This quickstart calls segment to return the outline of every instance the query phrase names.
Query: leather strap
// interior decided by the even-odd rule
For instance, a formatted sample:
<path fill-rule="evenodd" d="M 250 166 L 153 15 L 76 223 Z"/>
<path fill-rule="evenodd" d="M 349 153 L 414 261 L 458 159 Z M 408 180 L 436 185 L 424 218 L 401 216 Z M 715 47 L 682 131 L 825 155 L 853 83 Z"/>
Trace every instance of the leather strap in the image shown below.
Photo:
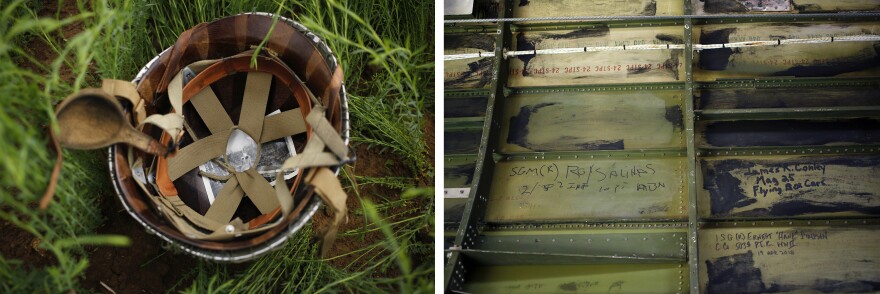
<path fill-rule="evenodd" d="M 51 201 L 55 191 L 57 185 L 57 181 L 59 176 L 62 163 L 62 151 L 56 137 L 55 132 L 50 130 L 50 136 L 56 152 L 56 161 L 51 174 L 47 188 L 44 194 L 41 198 L 39 205 L 40 210 L 45 210 L 48 206 Z"/>

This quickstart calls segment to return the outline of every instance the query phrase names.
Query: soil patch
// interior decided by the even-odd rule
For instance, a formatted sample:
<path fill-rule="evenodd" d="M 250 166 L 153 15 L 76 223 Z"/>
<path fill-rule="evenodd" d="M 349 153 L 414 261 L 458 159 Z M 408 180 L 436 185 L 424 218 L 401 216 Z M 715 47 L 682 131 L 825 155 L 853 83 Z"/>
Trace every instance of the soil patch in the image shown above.
<path fill-rule="evenodd" d="M 11 240 L 6 242 L 0 242 L 0 254 L 3 258 L 20 260 L 24 261 L 23 265 L 25 269 L 38 269 L 57 262 L 51 253 L 39 248 L 40 240 L 28 232 L 19 228 L 11 223 L 3 221 L 0 224 L 0 234 L 2 234 L 4 240 Z"/>
<path fill-rule="evenodd" d="M 349 196 L 346 203 L 349 213 L 348 221 L 342 224 L 339 229 L 339 235 L 330 252 L 330 263 L 339 268 L 346 268 L 361 255 L 359 254 L 348 254 L 381 241 L 385 237 L 377 230 L 364 235 L 350 236 L 344 236 L 345 232 L 361 229 L 367 225 L 365 217 L 361 214 L 352 213 L 362 210 L 361 199 L 367 199 L 374 203 L 381 203 L 389 199 L 396 199 L 402 191 L 378 185 L 357 184 L 358 192 L 356 194 L 353 186 L 346 190 Z M 355 150 L 358 157 L 353 167 L 349 167 L 349 171 L 356 176 L 365 177 L 391 177 L 412 176 L 406 174 L 407 169 L 403 163 L 403 159 L 391 154 L 382 154 L 364 145 L 356 145 Z M 311 219 L 319 237 L 323 234 L 332 219 L 331 214 L 319 212 Z M 392 208 L 389 213 L 397 213 L 405 208 Z M 386 273 L 375 273 L 380 276 L 393 276 Z M 388 254 L 384 252 L 375 252 L 372 254 Z M 360 265 L 354 265 L 353 268 L 360 268 Z"/>
<path fill-rule="evenodd" d="M 115 197 L 105 196 L 102 207 L 102 213 L 107 218 L 103 225 L 98 230 L 97 234 L 113 234 L 127 236 L 131 241 L 131 245 L 127 247 L 92 247 L 88 248 L 90 264 L 86 271 L 82 287 L 104 292 L 102 282 L 117 293 L 163 293 L 169 291 L 182 289 L 172 289 L 172 287 L 184 288 L 191 284 L 193 278 L 186 276 L 197 263 L 196 259 L 184 254 L 174 254 L 162 248 L 164 242 L 155 236 L 151 235 L 126 212 Z"/>
<path fill-rule="evenodd" d="M 76 1 L 63 1 L 60 8 L 57 0 L 51 0 L 47 1 L 43 1 L 41 10 L 37 13 L 39 17 L 45 17 L 54 18 L 57 11 L 58 15 L 58 19 L 63 19 L 79 13 Z M 41 61 L 43 67 L 49 68 L 51 64 L 58 56 L 57 52 L 46 41 L 39 37 L 34 36 L 27 46 L 29 52 L 36 60 Z M 56 32 L 49 33 L 49 36 L 55 43 L 63 46 L 64 41 L 83 31 L 83 25 L 82 21 L 78 21 L 65 26 L 60 29 L 61 35 Z M 61 80 L 71 83 L 76 79 L 71 68 L 63 63 L 60 68 L 59 73 Z M 36 64 L 31 63 L 27 60 L 21 60 L 20 66 L 30 70 L 38 74 L 48 74 L 48 72 L 42 69 Z M 93 63 L 90 67 L 90 71 L 94 72 L 96 69 Z"/>

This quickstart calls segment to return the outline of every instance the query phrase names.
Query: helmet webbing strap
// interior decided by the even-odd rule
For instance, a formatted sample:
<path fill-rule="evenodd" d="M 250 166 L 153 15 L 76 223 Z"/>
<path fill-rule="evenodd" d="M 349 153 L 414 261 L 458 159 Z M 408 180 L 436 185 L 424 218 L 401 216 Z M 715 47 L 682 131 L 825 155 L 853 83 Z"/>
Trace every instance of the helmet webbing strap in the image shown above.
<path fill-rule="evenodd" d="M 191 151 L 179 154 L 169 159 L 168 177 L 173 181 L 194 168 L 214 158 L 225 156 L 227 143 L 233 130 L 240 129 L 258 141 L 261 141 L 264 116 L 272 76 L 266 73 L 253 72 L 248 73 L 241 113 L 238 126 L 233 125 L 231 120 L 210 87 L 204 87 L 191 101 L 198 113 L 211 131 L 212 135 L 205 137 L 182 149 Z M 252 167 L 245 171 L 239 172 L 227 167 L 227 171 L 232 175 L 206 214 L 210 218 L 220 222 L 229 222 L 242 198 L 246 193 L 262 214 L 269 213 L 279 205 L 277 199 L 273 196 L 271 185 Z"/>
<path fill-rule="evenodd" d="M 305 177 L 305 183 L 315 187 L 315 191 L 323 201 L 334 210 L 334 220 L 325 233 L 322 241 L 321 256 L 326 258 L 337 234 L 338 228 L 347 215 L 347 208 L 346 203 L 347 195 L 342 188 L 338 178 L 327 166 L 337 166 L 350 160 L 345 143 L 333 127 L 327 120 L 325 114 L 326 110 L 320 101 L 307 88 L 307 93 L 312 101 L 316 104 L 306 118 L 307 123 L 311 126 L 314 136 L 311 137 L 302 153 L 285 161 L 276 177 L 276 184 L 275 189 L 279 199 L 287 199 L 283 195 L 288 194 L 289 190 L 282 176 L 285 170 L 310 167 L 317 167 Z M 341 88 L 342 78 L 341 68 L 337 67 L 331 87 L 337 89 Z M 282 209 L 290 209 L 293 203 L 284 203 L 288 200 L 281 200 Z M 324 152 L 325 146 L 332 152 Z"/>
<path fill-rule="evenodd" d="M 181 217 L 169 217 L 173 225 L 188 237 L 205 240 L 223 240 L 245 233 L 254 233 L 266 230 L 280 223 L 293 209 L 293 198 L 283 178 L 284 172 L 292 169 L 314 167 L 301 176 L 304 183 L 313 187 L 315 191 L 334 212 L 334 221 L 323 237 L 322 256 L 326 256 L 336 236 L 338 227 L 345 218 L 347 210 L 345 203 L 347 198 L 336 175 L 328 168 L 349 160 L 347 146 L 326 118 L 326 110 L 307 87 L 300 87 L 316 105 L 304 121 L 301 109 L 294 109 L 264 118 L 265 106 L 272 75 L 264 74 L 268 78 L 262 86 L 250 87 L 252 78 L 256 81 L 260 80 L 258 73 L 248 73 L 243 106 L 238 128 L 244 131 L 258 142 L 262 143 L 312 130 L 316 137 L 311 135 L 303 153 L 286 160 L 277 175 L 274 194 L 265 192 L 272 187 L 252 168 L 244 172 L 233 172 L 206 214 L 202 215 L 188 207 L 175 194 L 149 198 Z M 213 135 L 198 139 L 188 146 L 177 151 L 176 155 L 168 160 L 168 176 L 172 181 L 202 164 L 225 154 L 226 142 L 234 126 L 210 86 L 206 86 L 190 99 Z M 268 206 L 280 208 L 282 215 L 278 222 L 251 229 L 239 219 L 230 220 L 245 193 L 257 204 L 258 199 L 275 200 L 276 205 L 257 205 L 264 217 Z M 175 112 L 181 111 L 183 101 L 181 72 L 169 84 L 168 92 Z M 337 68 L 329 88 L 338 91 L 341 87 L 341 69 Z M 198 73 L 207 67 L 217 65 L 217 60 L 199 61 Z M 208 235 L 196 229 L 192 225 L 211 231 Z M 259 197 L 272 194 L 276 197 Z M 326 90 L 324 95 L 334 93 Z M 259 103 L 250 103 L 260 98 Z M 294 74 L 294 78 L 301 84 Z M 324 152 L 325 148 L 331 152 Z"/>
<path fill-rule="evenodd" d="M 335 240 L 338 228 L 347 214 L 347 209 L 346 205 L 347 195 L 342 188 L 338 178 L 327 166 L 336 166 L 343 162 L 348 160 L 348 151 L 339 135 L 326 119 L 324 106 L 315 106 L 307 117 L 307 121 L 314 131 L 315 136 L 310 139 L 302 153 L 285 161 L 276 177 L 276 183 L 275 190 L 279 199 L 286 199 L 281 201 L 282 210 L 289 210 L 292 205 L 292 197 L 282 197 L 289 194 L 289 190 L 283 179 L 283 171 L 298 168 L 316 167 L 305 178 L 305 183 L 315 187 L 315 191 L 324 202 L 334 210 L 334 220 L 325 233 L 322 242 L 321 255 L 327 257 L 330 248 Z M 334 153 L 324 152 L 325 145 Z M 339 150 L 343 151 L 339 153 L 335 153 Z M 330 144 L 336 145 L 331 147 Z"/>
<path fill-rule="evenodd" d="M 239 123 L 236 127 L 207 83 L 198 83 L 201 75 L 188 84 L 185 93 L 191 85 L 202 88 L 189 100 L 213 134 L 201 139 L 182 149 L 172 158 L 168 159 L 168 177 L 172 181 L 209 160 L 225 155 L 227 142 L 233 129 L 240 129 L 261 143 L 283 137 L 290 136 L 306 131 L 300 109 L 289 110 L 265 119 L 265 111 L 272 79 L 272 75 L 264 72 L 250 72 L 247 77 Z M 230 176 L 204 217 L 222 223 L 229 222 L 243 197 L 247 195 L 263 214 L 271 213 L 280 206 L 279 200 L 268 182 L 252 168 L 239 173 L 227 166 Z M 224 73 L 228 73 L 228 67 L 223 62 L 213 65 Z M 305 87 L 299 83 L 299 90 L 293 93 L 303 95 Z M 285 216 L 292 210 L 284 209 L 281 217 Z M 292 119 L 286 123 L 282 119 Z M 285 198 L 292 198 L 288 193 Z M 205 72 L 214 71 L 206 69 Z"/>

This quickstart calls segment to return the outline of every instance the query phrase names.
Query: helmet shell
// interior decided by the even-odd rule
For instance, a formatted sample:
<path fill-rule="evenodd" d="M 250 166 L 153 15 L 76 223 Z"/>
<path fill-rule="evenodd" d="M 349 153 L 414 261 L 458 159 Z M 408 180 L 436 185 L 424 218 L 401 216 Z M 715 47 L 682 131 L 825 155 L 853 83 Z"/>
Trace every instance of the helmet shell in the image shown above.
<path fill-rule="evenodd" d="M 189 254 L 210 260 L 228 262 L 240 262 L 250 260 L 281 247 L 289 237 L 298 231 L 314 214 L 321 203 L 320 197 L 311 197 L 305 207 L 299 215 L 288 223 L 274 228 L 271 233 L 265 233 L 256 237 L 241 241 L 232 241 L 230 246 L 219 244 L 190 241 L 165 222 L 162 216 L 156 214 L 150 207 L 149 201 L 134 181 L 128 160 L 128 146 L 118 144 L 108 147 L 108 162 L 110 174 L 116 193 L 126 211 L 150 233 L 155 235 L 167 242 Z M 331 50 L 319 37 L 300 24 L 288 18 L 279 16 L 279 26 L 283 23 L 288 25 L 308 40 L 320 54 L 327 67 L 332 73 L 339 65 Z M 347 146 L 349 143 L 349 114 L 345 85 L 340 88 L 338 108 L 339 133 Z M 149 71 L 165 56 L 171 53 L 173 47 L 169 47 L 146 64 L 139 72 L 132 82 L 140 86 Z M 276 16 L 270 13 L 258 12 L 239 14 L 270 18 Z M 302 80 L 315 94 L 321 93 L 317 86 L 309 83 L 307 79 Z M 288 64 L 295 72 L 305 64 Z M 339 166 L 331 168 L 338 174 Z"/>

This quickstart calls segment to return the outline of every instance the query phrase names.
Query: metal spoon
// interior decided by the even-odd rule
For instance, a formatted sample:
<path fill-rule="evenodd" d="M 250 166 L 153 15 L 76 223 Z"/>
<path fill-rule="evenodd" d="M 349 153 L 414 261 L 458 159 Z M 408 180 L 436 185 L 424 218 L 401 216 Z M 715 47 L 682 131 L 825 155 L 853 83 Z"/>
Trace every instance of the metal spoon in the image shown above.
<path fill-rule="evenodd" d="M 66 148 L 79 149 L 96 149 L 119 143 L 126 143 L 151 154 L 164 156 L 168 151 L 161 143 L 149 136 L 133 128 L 126 120 L 121 105 L 112 97 L 104 91 L 97 89 L 84 89 L 67 97 L 58 107 L 56 115 L 60 130 L 57 137 L 60 144 Z"/>

